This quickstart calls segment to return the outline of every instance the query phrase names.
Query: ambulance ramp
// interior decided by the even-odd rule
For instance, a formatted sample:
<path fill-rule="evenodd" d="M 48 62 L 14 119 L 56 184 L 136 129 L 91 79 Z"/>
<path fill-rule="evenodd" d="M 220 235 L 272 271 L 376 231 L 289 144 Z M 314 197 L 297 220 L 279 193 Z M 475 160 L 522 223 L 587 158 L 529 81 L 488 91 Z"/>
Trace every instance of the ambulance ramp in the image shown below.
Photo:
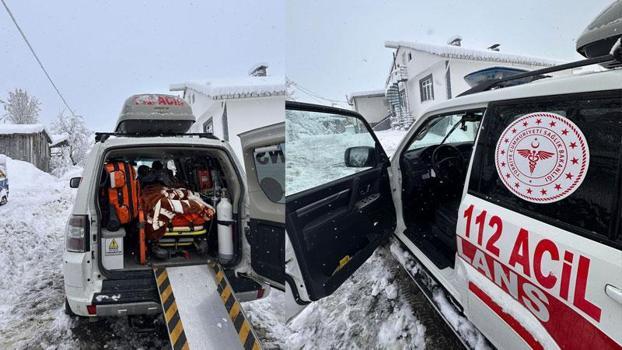
<path fill-rule="evenodd" d="M 154 272 L 172 349 L 233 349 L 256 350 L 261 349 L 257 338 L 243 312 L 220 265 L 211 264 L 173 267 L 155 267 Z"/>

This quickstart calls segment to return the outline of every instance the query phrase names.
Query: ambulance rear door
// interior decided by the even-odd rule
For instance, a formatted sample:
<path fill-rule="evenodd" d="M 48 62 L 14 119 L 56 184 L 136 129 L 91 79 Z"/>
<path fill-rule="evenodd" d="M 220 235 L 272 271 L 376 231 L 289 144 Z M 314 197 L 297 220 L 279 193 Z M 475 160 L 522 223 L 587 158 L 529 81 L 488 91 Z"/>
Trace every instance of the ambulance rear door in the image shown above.
<path fill-rule="evenodd" d="M 244 162 L 246 170 L 250 212 L 250 229 L 245 233 L 250 246 L 251 265 L 254 272 L 262 278 L 265 282 L 278 289 L 285 291 L 285 274 L 284 269 L 285 251 L 285 127 L 283 122 L 245 132 L 239 135 L 242 145 Z"/>

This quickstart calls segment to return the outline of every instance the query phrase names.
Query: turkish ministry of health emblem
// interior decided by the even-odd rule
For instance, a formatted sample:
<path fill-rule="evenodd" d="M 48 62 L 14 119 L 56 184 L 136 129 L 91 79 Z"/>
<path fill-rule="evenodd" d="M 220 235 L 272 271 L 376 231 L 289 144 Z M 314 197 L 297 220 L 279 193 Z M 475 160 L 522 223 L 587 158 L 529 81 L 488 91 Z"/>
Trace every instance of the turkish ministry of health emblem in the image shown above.
<path fill-rule="evenodd" d="M 497 171 L 505 186 L 513 193 L 523 199 L 535 203 L 550 203 L 558 201 L 570 195 L 580 186 L 586 175 L 589 164 L 589 149 L 584 135 L 574 123 L 561 115 L 545 112 L 527 114 L 512 123 L 505 129 L 497 143 L 495 157 Z"/>

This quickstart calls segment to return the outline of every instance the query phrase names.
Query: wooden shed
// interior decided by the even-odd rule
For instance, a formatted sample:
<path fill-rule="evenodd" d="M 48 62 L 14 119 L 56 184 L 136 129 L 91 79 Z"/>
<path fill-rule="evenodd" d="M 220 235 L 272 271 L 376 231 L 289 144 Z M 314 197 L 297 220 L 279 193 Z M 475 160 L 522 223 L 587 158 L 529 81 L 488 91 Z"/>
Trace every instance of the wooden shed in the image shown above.
<path fill-rule="evenodd" d="M 0 124 L 0 154 L 4 154 L 14 159 L 26 161 L 31 163 L 41 170 L 48 172 L 50 160 L 50 148 L 51 138 L 43 125 L 39 124 Z"/>

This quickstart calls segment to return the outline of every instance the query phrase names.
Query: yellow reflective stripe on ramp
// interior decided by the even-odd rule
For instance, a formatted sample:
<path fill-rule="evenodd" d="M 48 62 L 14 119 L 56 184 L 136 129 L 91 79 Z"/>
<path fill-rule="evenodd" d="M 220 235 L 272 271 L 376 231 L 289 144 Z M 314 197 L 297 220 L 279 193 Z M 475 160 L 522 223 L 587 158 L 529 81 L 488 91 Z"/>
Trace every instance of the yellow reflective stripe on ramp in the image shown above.
<path fill-rule="evenodd" d="M 217 290 L 233 324 L 235 329 L 239 336 L 240 342 L 245 350 L 260 350 L 261 346 L 249 322 L 246 318 L 240 304 L 235 297 L 232 289 L 227 280 L 222 268 L 219 264 L 211 262 L 209 265 L 216 273 Z"/>
<path fill-rule="evenodd" d="M 189 347 L 183 327 L 183 324 L 178 311 L 173 291 L 165 268 L 154 268 L 154 273 L 159 293 L 162 306 L 164 313 L 164 317 L 172 347 L 175 350 L 188 350 Z"/>

